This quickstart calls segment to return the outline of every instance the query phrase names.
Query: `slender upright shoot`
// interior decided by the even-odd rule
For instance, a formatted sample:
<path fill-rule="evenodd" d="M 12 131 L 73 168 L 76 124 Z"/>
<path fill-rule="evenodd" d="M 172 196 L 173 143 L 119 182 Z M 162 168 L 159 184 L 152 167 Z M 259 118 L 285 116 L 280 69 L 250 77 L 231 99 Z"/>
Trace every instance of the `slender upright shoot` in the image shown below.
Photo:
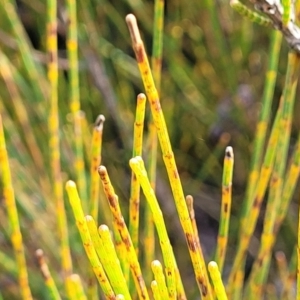
<path fill-rule="evenodd" d="M 219 268 L 219 272 L 222 274 L 223 267 L 226 254 L 228 239 L 229 222 L 230 218 L 231 206 L 232 181 L 233 167 L 234 159 L 232 147 L 228 146 L 225 151 L 224 166 L 223 176 L 222 183 L 222 200 L 219 229 L 217 245 L 216 254 L 216 262 Z"/>
<path fill-rule="evenodd" d="M 216 263 L 217 262 L 212 261 L 208 264 L 208 268 L 214 287 L 215 294 L 217 299 L 220 300 L 226 300 L 228 299 L 225 291 L 225 288 L 222 281 L 221 274 Z"/>
<path fill-rule="evenodd" d="M 158 93 L 155 86 L 150 68 L 149 63 L 136 21 L 135 15 L 129 14 L 126 18 L 130 33 L 134 50 L 148 99 L 150 103 L 153 119 L 156 127 L 164 161 L 166 166 L 178 213 L 185 235 L 194 269 L 196 280 L 202 295 L 203 299 L 212 299 L 211 289 L 208 277 L 205 263 L 201 258 L 200 252 L 201 248 L 194 233 L 190 219 L 180 179 L 170 141 L 163 113 L 161 107 Z"/>
<path fill-rule="evenodd" d="M 69 17 L 68 20 L 67 43 L 67 47 L 69 62 L 70 88 L 70 109 L 73 117 L 75 144 L 76 158 L 75 167 L 76 171 L 79 190 L 81 198 L 84 202 L 84 207 L 87 200 L 87 186 L 86 181 L 84 161 L 83 154 L 83 147 L 82 128 L 80 112 L 80 94 L 79 89 L 78 56 L 78 44 L 77 21 L 77 9 L 76 0 L 68 0 L 67 3 Z"/>
<path fill-rule="evenodd" d="M 153 218 L 157 231 L 159 238 L 163 256 L 165 265 L 167 281 L 168 290 L 170 299 L 176 299 L 176 290 L 175 273 L 177 268 L 173 252 L 162 215 L 158 202 L 152 189 L 141 157 L 135 157 L 130 160 L 130 165 L 140 184 L 146 197 L 148 204 L 151 209 Z"/>
<path fill-rule="evenodd" d="M 97 221 L 98 217 L 99 205 L 99 193 L 100 181 L 99 176 L 97 171 L 99 166 L 101 163 L 102 141 L 103 127 L 105 118 L 102 114 L 97 117 L 93 131 L 91 147 L 91 161 L 90 174 L 91 178 L 90 191 L 90 210 L 92 218 Z"/>
<path fill-rule="evenodd" d="M 50 57 L 48 65 L 48 77 L 50 85 L 50 113 L 48 123 L 50 139 L 49 143 L 50 151 L 50 158 L 52 174 L 52 178 L 54 186 L 53 191 L 54 195 L 53 195 L 56 206 L 58 228 L 60 243 L 60 252 L 64 276 L 69 276 L 72 272 L 72 264 L 69 246 L 68 233 L 68 229 L 65 211 L 63 195 L 63 185 L 61 176 L 61 172 L 59 130 L 58 96 L 58 64 L 57 41 L 57 2 L 54 0 L 48 0 L 48 13 L 47 36 L 47 49 L 49 57 Z"/>
<path fill-rule="evenodd" d="M 42 249 L 37 249 L 35 255 L 36 253 L 36 255 L 41 272 L 43 276 L 50 298 L 54 300 L 61 300 L 61 298 L 56 285 L 51 274 Z"/>
<path fill-rule="evenodd" d="M 90 263 L 92 267 L 96 277 L 102 289 L 105 296 L 109 299 L 114 299 L 115 294 L 107 277 L 104 270 L 102 265 L 98 257 L 92 240 L 89 231 L 86 219 L 84 215 L 81 203 L 77 189 L 75 183 L 72 181 L 68 181 L 66 184 L 66 188 L 70 202 L 76 222 L 77 227 L 81 237 L 82 242 Z"/>
<path fill-rule="evenodd" d="M 130 235 L 120 208 L 119 204 L 118 197 L 115 193 L 106 169 L 104 166 L 99 166 L 98 170 L 104 189 L 113 217 L 114 226 L 118 232 L 127 252 L 122 254 L 126 257 L 130 267 L 131 271 L 139 297 L 143 299 L 149 299 L 148 293 L 143 277 L 137 255 L 133 246 Z"/>
<path fill-rule="evenodd" d="M 131 189 L 129 207 L 129 230 L 133 245 L 136 251 L 138 255 L 139 226 L 140 194 L 140 185 L 136 178 L 135 174 L 132 172 L 131 181 Z M 143 94 L 139 94 L 137 98 L 136 113 L 134 125 L 133 150 L 132 157 L 141 156 L 142 154 L 143 137 L 144 121 L 145 114 L 146 96 Z"/>
<path fill-rule="evenodd" d="M 255 189 L 259 175 L 264 149 L 267 131 L 269 123 L 274 91 L 277 75 L 277 71 L 280 51 L 282 36 L 281 32 L 274 30 L 271 36 L 270 52 L 268 64 L 268 68 L 266 74 L 264 89 L 262 99 L 262 107 L 256 129 L 256 132 L 253 144 L 253 151 L 249 176 L 247 186 L 245 199 L 244 210 L 241 222 L 242 228 L 245 224 L 244 223 L 245 219 L 249 212 L 254 195 Z"/>
<path fill-rule="evenodd" d="M 31 300 L 32 298 L 31 292 L 28 279 L 28 274 L 25 257 L 25 252 L 24 248 L 22 235 L 20 229 L 20 224 L 12 182 L 11 174 L 5 140 L 1 114 L 0 114 L 0 157 L 1 179 L 3 186 L 3 193 L 9 221 L 11 230 L 10 233 L 10 237 L 14 252 L 18 268 L 18 280 L 22 297 L 25 300 Z"/>
<path fill-rule="evenodd" d="M 254 197 L 251 203 L 251 209 L 242 229 L 241 230 L 240 238 L 237 250 L 237 253 L 234 259 L 234 263 L 229 276 L 228 285 L 228 297 L 230 298 L 232 294 L 237 287 L 235 280 L 241 277 L 236 274 L 243 274 L 243 268 L 245 260 L 248 247 L 256 224 L 260 209 L 269 181 L 272 171 L 274 163 L 277 146 L 277 143 L 280 130 L 280 120 L 282 112 L 282 105 L 280 105 L 278 109 L 268 142 L 265 155 L 260 172 L 257 186 L 255 190 Z"/>
<path fill-rule="evenodd" d="M 155 280 L 157 283 L 158 288 L 161 299 L 169 299 L 169 295 L 168 290 L 166 286 L 165 278 L 162 267 L 161 263 L 157 260 L 154 260 L 151 265 L 151 266 Z"/>
<path fill-rule="evenodd" d="M 90 298 L 87 298 L 84 291 L 82 282 L 79 275 L 77 274 L 72 274 L 67 278 L 70 289 L 72 294 L 69 297 L 70 300 L 85 300 L 89 299 L 90 300 Z"/>
<path fill-rule="evenodd" d="M 288 58 L 287 72 L 283 94 L 283 109 L 280 124 L 280 132 L 285 133 L 279 135 L 276 156 L 276 161 L 274 165 L 272 176 L 270 183 L 270 189 L 264 225 L 258 257 L 254 265 L 249 283 L 249 293 L 253 300 L 254 298 L 261 295 L 263 283 L 266 279 L 268 263 L 271 257 L 270 253 L 274 244 L 275 238 L 275 234 L 274 236 L 276 220 L 282 200 L 283 177 L 284 178 L 288 154 L 288 149 L 290 138 L 293 113 L 294 109 L 295 95 L 298 79 L 300 67 L 300 61 L 297 54 L 290 52 Z"/>

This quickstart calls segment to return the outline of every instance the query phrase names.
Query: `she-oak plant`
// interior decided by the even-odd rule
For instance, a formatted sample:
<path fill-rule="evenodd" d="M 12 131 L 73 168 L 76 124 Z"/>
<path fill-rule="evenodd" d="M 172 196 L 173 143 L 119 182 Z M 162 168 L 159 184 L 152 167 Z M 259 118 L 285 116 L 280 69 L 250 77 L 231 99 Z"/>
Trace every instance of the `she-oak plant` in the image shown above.
<path fill-rule="evenodd" d="M 299 8 L 284 0 L 282 4 L 256 1 L 256 6 L 267 16 L 258 15 L 239 3 L 231 2 L 232 6 L 252 20 L 264 25 L 272 25 L 281 30 L 272 32 L 271 50 L 262 101 L 263 105 L 254 142 L 252 163 L 246 195 L 246 202 L 241 221 L 237 251 L 228 277 L 222 277 L 227 246 L 231 205 L 231 187 L 233 172 L 233 149 L 228 146 L 225 150 L 222 189 L 222 199 L 219 231 L 214 262 L 206 263 L 201 246 L 201 237 L 198 233 L 193 204 L 193 197 L 184 195 L 159 97 L 164 7 L 163 1 L 156 1 L 154 29 L 155 46 L 151 69 L 134 15 L 130 14 L 126 18 L 137 62 L 144 85 L 146 95 L 138 94 L 134 134 L 133 158 L 129 162 L 132 172 L 129 223 L 128 227 L 107 170 L 101 163 L 101 147 L 104 118 L 101 114 L 97 119 L 91 138 L 92 151 L 90 179 L 90 195 L 87 196 L 86 181 L 84 170 L 83 143 L 84 122 L 80 113 L 78 74 L 76 1 L 68 0 L 69 26 L 67 40 L 71 93 L 70 108 L 74 131 L 77 188 L 74 181 L 67 181 L 66 189 L 78 230 L 92 270 L 106 299 L 187 299 L 186 292 L 167 231 L 163 216 L 155 194 L 156 134 L 158 139 L 169 179 L 181 225 L 184 233 L 201 299 L 257 299 L 272 291 L 267 283 L 273 249 L 280 226 L 284 219 L 298 179 L 300 167 L 300 133 L 288 166 L 287 157 L 299 68 L 299 30 L 292 15 L 297 15 Z M 52 182 L 59 236 L 61 265 L 65 287 L 64 292 L 58 289 L 48 267 L 41 248 L 35 252 L 45 282 L 48 298 L 60 300 L 64 293 L 70 299 L 96 299 L 98 293 L 90 272 L 81 278 L 73 272 L 66 217 L 63 199 L 63 181 L 60 163 L 60 142 L 58 104 L 58 70 L 56 1 L 48 0 L 47 50 L 49 54 L 48 73 L 50 101 L 49 128 Z M 25 252 L 14 192 L 15 188 L 11 173 L 4 135 L 3 125 L 13 128 L 12 124 L 2 122 L 3 116 L 9 122 L 5 109 L 1 106 L 0 133 L 0 155 L 2 187 L 10 228 L 10 238 L 15 254 L 20 293 L 23 299 L 32 299 L 29 277 L 25 260 Z M 289 268 L 283 256 L 276 256 L 280 270 L 281 288 L 279 292 L 281 299 L 300 299 L 300 245 L 297 244 Z M 271 105 L 276 78 L 282 33 L 292 49 L 289 54 L 284 88 L 273 124 L 269 125 Z M 269 192 L 259 251 L 248 279 L 245 281 L 245 258 L 268 186 Z M 147 234 L 144 249 L 147 265 L 141 265 L 139 243 L 139 195 L 140 187 L 147 201 Z M 150 141 L 151 147 L 149 176 L 142 157 L 143 133 L 146 97 L 150 104 L 152 119 Z M 22 110 L 22 102 L 12 82 L 17 78 L 5 56 L 1 54 L 1 74 L 18 108 Z M 106 225 L 97 226 L 100 178 L 112 218 L 111 229 Z M 21 30 L 11 2 L 2 0 L 1 4 L 10 14 L 11 26 L 16 33 Z M 155 259 L 153 249 L 154 240 L 153 225 L 156 229 L 163 261 Z M 32 71 L 30 51 L 19 37 L 19 47 L 23 49 L 28 72 Z M 35 148 L 35 138 L 28 134 L 26 142 L 33 156 L 40 152 Z M 5 270 L 14 270 L 5 254 L 1 251 L 1 264 Z M 18 115 L 20 124 L 28 127 L 29 120 L 26 112 Z M 149 287 L 144 275 L 151 266 L 154 278 Z M 85 291 L 83 282 L 91 282 Z M 267 127 L 270 126 L 270 133 L 267 140 Z M 41 93 L 37 85 L 36 93 Z"/>

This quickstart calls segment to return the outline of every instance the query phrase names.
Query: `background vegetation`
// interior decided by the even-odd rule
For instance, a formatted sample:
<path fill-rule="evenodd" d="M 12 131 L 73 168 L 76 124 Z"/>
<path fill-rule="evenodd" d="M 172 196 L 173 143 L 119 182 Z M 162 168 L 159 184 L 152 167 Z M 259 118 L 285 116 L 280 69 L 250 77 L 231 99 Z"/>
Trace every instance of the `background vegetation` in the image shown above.
<path fill-rule="evenodd" d="M 171 1 L 165 3 L 162 69 L 160 89 L 161 101 L 179 172 L 185 192 L 194 196 L 194 204 L 202 247 L 207 261 L 214 257 L 219 224 L 223 162 L 226 145 L 232 145 L 234 153 L 233 197 L 228 249 L 223 276 L 227 278 L 233 262 L 248 178 L 258 115 L 262 108 L 262 98 L 270 52 L 270 40 L 274 29 L 262 27 L 237 14 L 226 1 Z M 24 246 L 32 294 L 37 299 L 47 299 L 48 295 L 34 255 L 36 249 L 43 249 L 63 298 L 67 297 L 63 285 L 57 228 L 56 210 L 53 199 L 52 159 L 49 144 L 48 118 L 51 114 L 50 103 L 51 86 L 47 77 L 47 24 L 48 12 L 46 0 L 18 1 L 0 0 L 0 107 Z M 128 216 L 131 171 L 128 162 L 132 155 L 133 133 L 137 94 L 144 91 L 125 21 L 127 13 L 134 13 L 137 18 L 147 52 L 151 57 L 153 40 L 154 3 L 150 1 L 132 0 L 77 0 L 79 66 L 80 120 L 83 132 L 84 173 L 88 184 L 81 191 L 84 210 L 88 213 L 88 197 L 90 182 L 92 124 L 100 113 L 105 116 L 102 145 L 102 162 L 108 170 L 126 220 Z M 76 160 L 76 139 L 74 133 L 72 104 L 72 77 L 67 53 L 68 9 L 66 3 L 58 0 L 57 27 L 59 65 L 58 84 L 59 130 L 62 179 L 64 183 L 69 179 L 78 180 Z M 184 236 L 180 226 L 160 151 L 158 151 L 157 166 L 157 194 L 189 299 L 196 299 L 198 294 Z M 20 299 L 17 277 L 17 267 L 10 240 L 10 228 L 5 204 L 2 198 L 0 206 L 0 288 L 3 299 Z M 88 282 L 87 267 L 88 262 L 81 243 L 67 197 L 64 193 L 73 268 L 82 278 L 85 288 Z M 283 251 L 289 261 L 297 238 L 298 200 L 296 196 L 290 207 L 277 237 L 274 252 Z M 275 88 L 269 121 L 273 123 L 283 89 L 287 67 L 288 47 L 284 41 L 281 47 Z M 264 200 L 251 246 L 247 250 L 246 276 L 258 250 L 266 204 Z M 293 115 L 289 156 L 293 153 L 300 128 L 300 104 L 296 100 Z M 102 189 L 99 213 L 99 224 L 110 224 L 110 216 Z M 148 159 L 151 128 L 147 125 L 151 122 L 150 110 L 147 106 L 146 110 L 144 155 Z M 269 282 L 278 289 L 280 276 L 274 260 L 271 265 L 272 270 Z M 142 204 L 141 220 L 144 220 L 144 205 Z M 141 245 L 145 233 L 141 227 Z"/>

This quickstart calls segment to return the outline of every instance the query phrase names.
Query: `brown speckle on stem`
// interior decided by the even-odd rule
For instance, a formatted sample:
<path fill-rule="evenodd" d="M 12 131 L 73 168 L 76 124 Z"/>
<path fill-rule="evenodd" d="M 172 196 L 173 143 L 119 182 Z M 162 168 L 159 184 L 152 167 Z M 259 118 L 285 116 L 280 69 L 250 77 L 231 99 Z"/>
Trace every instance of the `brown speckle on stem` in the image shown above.
<path fill-rule="evenodd" d="M 197 244 L 191 234 L 187 233 L 186 232 L 186 237 L 188 246 L 191 251 L 194 252 L 195 252 L 197 248 Z"/>
<path fill-rule="evenodd" d="M 260 202 L 258 198 L 256 197 L 254 201 L 253 206 L 255 208 L 259 208 L 260 204 Z"/>
<path fill-rule="evenodd" d="M 55 54 L 54 55 L 53 51 L 49 51 L 49 62 L 52 63 L 54 62 Z"/>
<path fill-rule="evenodd" d="M 227 213 L 228 211 L 228 206 L 227 202 L 224 206 L 224 212 Z"/>
<path fill-rule="evenodd" d="M 202 296 L 204 297 L 207 296 L 208 290 L 207 285 L 203 282 L 203 278 L 199 277 L 197 277 L 197 281 L 200 287 Z"/>

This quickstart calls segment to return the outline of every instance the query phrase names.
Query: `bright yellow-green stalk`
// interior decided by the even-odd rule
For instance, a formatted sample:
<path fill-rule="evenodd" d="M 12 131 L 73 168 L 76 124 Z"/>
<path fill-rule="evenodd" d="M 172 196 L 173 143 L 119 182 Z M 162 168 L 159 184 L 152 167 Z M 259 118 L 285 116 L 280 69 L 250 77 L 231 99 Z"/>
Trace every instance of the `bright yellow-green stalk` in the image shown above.
<path fill-rule="evenodd" d="M 225 154 L 223 170 L 222 189 L 222 201 L 219 230 L 215 260 L 219 268 L 219 272 L 222 274 L 223 267 L 226 254 L 228 239 L 229 222 L 230 218 L 231 206 L 232 179 L 233 171 L 233 166 L 234 160 L 232 147 L 228 146 L 226 149 Z"/>
<path fill-rule="evenodd" d="M 70 299 L 75 300 L 86 300 L 88 299 L 86 295 L 85 294 L 80 277 L 78 274 L 71 274 L 67 279 L 71 292 L 71 296 L 69 296 Z"/>
<path fill-rule="evenodd" d="M 118 197 L 115 193 L 106 169 L 104 166 L 100 166 L 98 170 L 104 189 L 113 217 L 114 226 L 118 232 L 125 247 L 126 251 L 123 255 L 127 257 L 127 261 L 128 261 L 138 294 L 142 299 L 149 299 L 148 292 L 142 274 L 140 265 L 128 231 L 127 227 L 120 209 Z"/>
<path fill-rule="evenodd" d="M 153 280 L 151 283 L 151 288 L 154 300 L 162 300 L 158 286 L 157 282 L 155 281 L 157 280 Z M 167 297 L 166 299 L 168 299 Z"/>
<path fill-rule="evenodd" d="M 152 213 L 150 208 L 147 203 L 145 210 L 144 225 L 145 230 L 144 231 L 144 249 L 145 261 L 144 265 L 146 278 L 150 280 L 152 276 L 151 270 L 148 267 L 154 259 L 155 251 L 155 235 L 153 219 Z M 149 179 L 151 186 L 155 191 L 156 181 L 156 172 L 157 150 L 157 136 L 156 129 L 152 121 L 149 125 L 149 132 L 147 144 L 147 149 L 150 155 L 148 162 L 148 169 Z"/>
<path fill-rule="evenodd" d="M 66 185 L 66 189 L 76 222 L 77 227 L 79 231 L 82 241 L 84 247 L 89 260 L 98 281 L 103 291 L 105 296 L 109 299 L 115 299 L 115 295 L 107 277 L 97 255 L 94 245 L 89 232 L 86 219 L 83 212 L 80 199 L 77 190 L 75 183 L 72 181 L 68 181 Z"/>
<path fill-rule="evenodd" d="M 25 258 L 25 254 L 19 220 L 12 181 L 11 174 L 6 146 L 2 121 L 2 118 L 0 114 L 0 157 L 1 179 L 3 186 L 3 192 L 4 198 L 11 230 L 10 235 L 11 242 L 13 247 L 18 268 L 18 280 L 22 297 L 22 299 L 27 300 L 31 300 L 32 298 L 31 291 L 29 285 L 28 279 L 28 275 Z"/>
<path fill-rule="evenodd" d="M 99 176 L 97 171 L 101 161 L 102 141 L 103 127 L 105 119 L 104 115 L 99 115 L 96 120 L 95 125 L 93 129 L 91 147 L 91 158 L 90 175 L 91 179 L 90 188 L 90 196 L 89 200 L 90 204 L 89 211 L 94 220 L 98 221 L 99 203 L 100 199 L 99 195 L 100 181 Z M 88 281 L 88 296 L 90 300 L 97 299 L 98 295 L 96 282 L 95 277 L 91 268 L 88 275 L 90 277 Z M 102 205 L 102 210 L 105 211 L 105 206 Z M 84 126 L 83 128 L 88 128 L 88 126 Z M 84 132 L 84 136 L 88 135 Z"/>
<path fill-rule="evenodd" d="M 48 121 L 50 140 L 49 142 L 51 167 L 53 184 L 53 196 L 56 207 L 58 229 L 59 233 L 62 268 L 65 276 L 69 276 L 72 272 L 72 263 L 69 246 L 68 235 L 68 230 L 63 197 L 63 185 L 61 175 L 60 148 L 59 133 L 58 99 L 58 64 L 57 41 L 57 4 L 56 0 L 48 0 L 48 13 L 47 36 L 47 49 L 50 59 L 48 65 L 48 77 L 50 85 L 50 113 Z M 68 290 L 67 285 L 66 288 Z"/>
<path fill-rule="evenodd" d="M 90 192 L 90 208 L 91 216 L 97 221 L 98 217 L 99 195 L 100 179 L 97 171 L 99 166 L 101 163 L 102 140 L 103 128 L 105 118 L 103 115 L 99 115 L 96 121 L 94 126 L 91 147 L 91 162 L 90 173 L 91 177 Z"/>
<path fill-rule="evenodd" d="M 169 296 L 168 290 L 166 285 L 165 278 L 162 267 L 161 263 L 157 260 L 154 260 L 151 265 L 152 270 L 154 275 L 155 281 L 156 281 L 161 299 L 170 299 Z"/>
<path fill-rule="evenodd" d="M 83 143 L 80 104 L 79 82 L 78 65 L 78 44 L 77 21 L 77 9 L 76 0 L 67 0 L 68 12 L 68 24 L 67 41 L 66 41 L 68 53 L 69 63 L 70 87 L 70 109 L 72 114 L 74 127 L 75 146 L 76 154 L 76 158 L 75 167 L 77 176 L 79 191 L 81 197 L 84 202 L 84 208 L 87 200 L 87 186 L 86 181 L 84 161 L 83 154 Z"/>
<path fill-rule="evenodd" d="M 135 157 L 130 160 L 130 165 L 138 180 L 142 188 L 147 200 L 149 206 L 152 212 L 153 220 L 155 224 L 159 238 L 163 256 L 165 265 L 167 281 L 168 291 L 170 299 L 176 299 L 176 288 L 175 275 L 177 267 L 174 255 L 170 241 L 167 232 L 163 218 L 162 213 L 157 200 L 155 196 L 154 192 L 151 186 L 141 157 Z M 178 286 L 182 286 L 180 277 L 180 282 L 176 282 Z M 183 297 L 180 294 L 179 297 Z M 160 283 L 156 280 L 158 284 Z"/>
<path fill-rule="evenodd" d="M 179 218 L 184 231 L 194 269 L 196 280 L 202 295 L 203 299 L 212 299 L 211 289 L 208 277 L 205 263 L 201 258 L 201 248 L 197 241 L 197 237 L 195 236 L 185 200 L 181 183 L 174 156 L 171 146 L 169 137 L 157 90 L 156 89 L 149 65 L 149 62 L 145 50 L 134 15 L 131 14 L 126 16 L 126 20 L 130 33 L 133 47 L 146 92 L 150 105 L 154 123 L 156 127 L 164 161 L 168 174 Z"/>
<path fill-rule="evenodd" d="M 140 185 L 136 178 L 135 174 L 132 172 L 131 181 L 131 190 L 129 208 L 129 230 L 133 245 L 136 251 L 138 255 L 139 225 L 140 189 Z M 139 94 L 137 98 L 136 115 L 134 125 L 133 147 L 133 151 L 132 155 L 133 157 L 142 155 L 143 136 L 144 122 L 145 110 L 146 98 L 144 94 Z"/>
<path fill-rule="evenodd" d="M 226 300 L 228 299 L 226 294 L 224 286 L 222 280 L 220 272 L 216 263 L 217 262 L 212 261 L 208 264 L 208 268 L 214 287 L 215 294 L 218 300 Z"/>
<path fill-rule="evenodd" d="M 95 222 L 91 216 L 86 216 L 86 220 L 92 241 L 101 263 L 106 273 L 113 290 L 114 290 L 115 294 L 122 294 L 126 300 L 130 300 L 131 298 L 129 294 L 128 288 L 126 284 L 125 279 L 123 274 L 115 251 L 114 246 L 110 238 L 110 233 L 108 227 L 105 225 L 100 226 L 99 233 L 97 229 Z"/>
<path fill-rule="evenodd" d="M 129 294 L 128 287 L 125 280 L 120 264 L 119 260 L 116 253 L 115 247 L 112 240 L 111 234 L 108 227 L 105 225 L 101 225 L 98 230 L 100 237 L 102 241 L 104 250 L 107 255 L 108 261 L 106 264 L 111 266 L 111 268 L 113 271 L 115 278 L 116 281 L 120 287 L 119 289 L 119 293 L 123 295 L 124 299 L 131 299 L 131 296 Z"/>

